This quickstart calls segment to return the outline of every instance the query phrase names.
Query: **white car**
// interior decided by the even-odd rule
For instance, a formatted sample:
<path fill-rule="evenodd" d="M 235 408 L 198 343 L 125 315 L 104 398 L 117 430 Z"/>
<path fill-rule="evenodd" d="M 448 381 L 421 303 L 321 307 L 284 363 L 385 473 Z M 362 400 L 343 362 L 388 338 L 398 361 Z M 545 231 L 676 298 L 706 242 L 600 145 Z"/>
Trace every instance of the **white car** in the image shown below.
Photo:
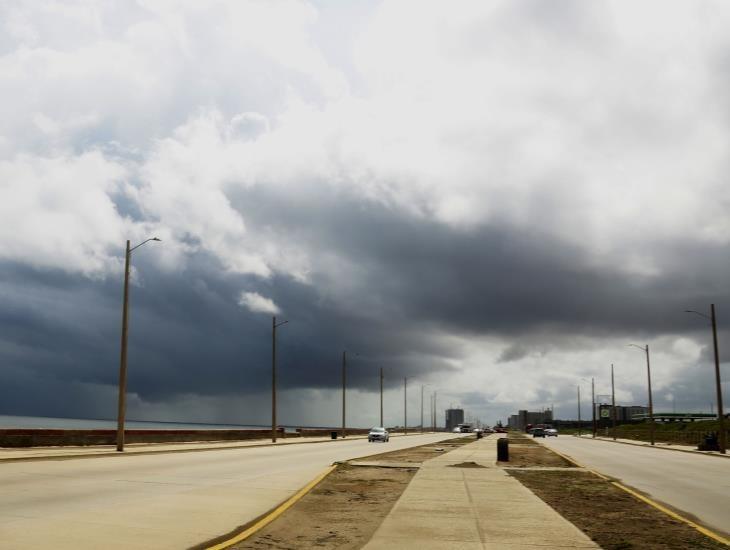
<path fill-rule="evenodd" d="M 461 433 L 461 428 L 459 427 L 457 427 L 452 430 L 452 433 Z"/>
<path fill-rule="evenodd" d="M 377 441 L 388 442 L 389 440 L 389 432 L 383 427 L 373 427 L 370 431 L 368 435 L 368 441 L 371 442 Z"/>
<path fill-rule="evenodd" d="M 556 437 L 558 436 L 558 432 L 557 429 L 549 428 L 548 428 L 544 430 L 546 438 L 547 437 Z"/>

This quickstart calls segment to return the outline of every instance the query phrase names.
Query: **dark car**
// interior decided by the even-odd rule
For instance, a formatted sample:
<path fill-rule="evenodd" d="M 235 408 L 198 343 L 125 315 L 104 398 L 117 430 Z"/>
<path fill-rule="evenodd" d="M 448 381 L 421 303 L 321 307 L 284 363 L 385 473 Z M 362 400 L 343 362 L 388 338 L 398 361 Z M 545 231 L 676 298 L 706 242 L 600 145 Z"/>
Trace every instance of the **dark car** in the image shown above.
<path fill-rule="evenodd" d="M 531 431 L 534 438 L 537 437 L 545 437 L 545 430 L 542 428 L 533 428 Z"/>

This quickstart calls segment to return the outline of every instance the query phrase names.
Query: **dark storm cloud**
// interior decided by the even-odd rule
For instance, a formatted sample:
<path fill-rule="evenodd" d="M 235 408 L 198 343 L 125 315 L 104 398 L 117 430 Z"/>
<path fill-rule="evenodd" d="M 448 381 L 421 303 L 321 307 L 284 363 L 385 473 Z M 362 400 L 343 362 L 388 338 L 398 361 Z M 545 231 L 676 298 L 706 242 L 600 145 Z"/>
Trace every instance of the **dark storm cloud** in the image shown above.
<path fill-rule="evenodd" d="M 268 280 L 225 273 L 214 258 L 203 254 L 191 257 L 185 269 L 167 272 L 156 269 L 150 259 L 153 249 L 135 255 L 133 262 L 142 284 L 131 288 L 130 363 L 129 390 L 147 401 L 163 402 L 177 395 L 219 396 L 262 391 L 270 386 L 270 316 L 247 311 L 236 303 L 241 290 L 254 291 L 273 299 L 290 322 L 279 331 L 280 380 L 283 388 L 338 388 L 342 349 L 350 350 L 349 386 L 375 390 L 380 365 L 389 370 L 388 385 L 398 385 L 398 378 L 452 370 L 448 359 L 461 356 L 464 351 L 433 336 L 438 330 L 469 335 L 512 337 L 540 330 L 557 339 L 564 335 L 644 335 L 705 330 L 703 320 L 681 313 L 687 306 L 701 307 L 711 300 L 728 303 L 727 297 L 718 293 L 716 276 L 726 267 L 726 250 L 686 245 L 684 270 L 648 278 L 592 267 L 578 248 L 538 235 L 490 225 L 464 232 L 398 213 L 385 207 L 340 196 L 309 195 L 299 199 L 279 196 L 257 189 L 237 196 L 235 202 L 251 228 L 273 221 L 313 257 L 310 285 L 277 275 Z M 117 382 L 121 281 L 110 278 L 99 281 L 7 263 L 3 270 L 2 345 L 4 413 L 56 414 L 82 409 L 79 384 L 93 384 L 113 388 Z M 332 273 L 317 269 L 318 254 L 312 243 L 357 268 L 354 272 Z M 529 348 L 516 343 L 503 352 L 501 361 L 514 361 L 529 353 Z M 12 398 L 23 384 L 31 385 L 32 403 Z M 112 416 L 114 401 L 101 404 L 90 398 L 99 415 Z M 328 289 L 346 275 L 349 290 L 345 297 Z M 61 387 L 74 387 L 72 404 L 59 398 Z"/>

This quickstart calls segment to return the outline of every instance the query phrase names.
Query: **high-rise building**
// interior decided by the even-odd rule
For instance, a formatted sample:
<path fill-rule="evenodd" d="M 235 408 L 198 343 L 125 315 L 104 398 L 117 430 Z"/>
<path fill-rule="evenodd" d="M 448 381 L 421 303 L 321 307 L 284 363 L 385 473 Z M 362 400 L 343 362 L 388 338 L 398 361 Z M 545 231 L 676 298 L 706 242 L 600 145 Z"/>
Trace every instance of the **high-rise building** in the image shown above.
<path fill-rule="evenodd" d="M 545 410 L 532 412 L 525 410 L 520 410 L 517 415 L 511 415 L 508 422 L 508 426 L 511 428 L 521 430 L 525 430 L 528 425 L 545 424 L 550 424 L 553 420 L 553 412 L 550 408 Z"/>
<path fill-rule="evenodd" d="M 446 409 L 446 417 L 445 424 L 447 433 L 451 431 L 458 425 L 464 423 L 464 409 Z"/>

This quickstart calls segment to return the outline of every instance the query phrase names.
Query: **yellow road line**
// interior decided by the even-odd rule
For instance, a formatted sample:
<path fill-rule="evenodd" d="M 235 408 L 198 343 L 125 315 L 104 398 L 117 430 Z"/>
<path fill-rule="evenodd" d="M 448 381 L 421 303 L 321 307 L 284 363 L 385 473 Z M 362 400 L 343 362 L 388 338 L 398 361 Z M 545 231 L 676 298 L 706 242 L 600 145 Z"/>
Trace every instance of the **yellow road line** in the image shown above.
<path fill-rule="evenodd" d="M 244 540 L 279 517 L 289 508 L 304 496 L 315 486 L 334 470 L 338 466 L 332 465 L 325 470 L 309 483 L 295 494 L 263 518 L 247 529 L 228 540 L 207 548 L 206 550 L 222 550 L 236 543 Z"/>
<path fill-rule="evenodd" d="M 702 526 L 697 524 L 665 507 L 649 498 L 617 482 L 612 482 L 613 485 L 619 488 L 651 506 L 677 520 L 684 522 L 698 531 L 720 543 L 730 546 L 730 540 L 725 538 Z"/>
<path fill-rule="evenodd" d="M 611 480 L 597 471 L 587 468 L 571 457 L 563 454 L 551 447 L 544 446 L 558 455 L 579 467 L 609 482 L 613 485 L 675 519 L 685 523 L 705 535 L 720 543 L 730 546 L 730 540 L 682 516 L 663 506 L 657 502 L 639 493 L 620 483 Z"/>

